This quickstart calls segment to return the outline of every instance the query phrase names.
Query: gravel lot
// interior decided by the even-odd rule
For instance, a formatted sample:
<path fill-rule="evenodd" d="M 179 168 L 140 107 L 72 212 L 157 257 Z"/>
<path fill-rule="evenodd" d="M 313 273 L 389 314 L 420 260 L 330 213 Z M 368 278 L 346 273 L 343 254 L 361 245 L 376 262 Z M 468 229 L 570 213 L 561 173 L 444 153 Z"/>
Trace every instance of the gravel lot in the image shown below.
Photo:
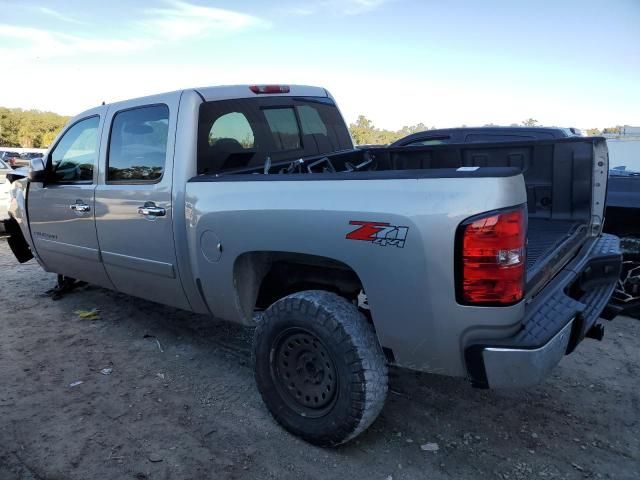
<path fill-rule="evenodd" d="M 250 330 L 93 287 L 86 287 L 54 302 L 43 293 L 54 285 L 55 277 L 42 271 L 34 261 L 18 266 L 4 240 L 0 239 L 0 479 L 189 479 L 220 478 L 329 479 L 464 479 L 593 478 L 640 479 L 640 321 L 621 317 L 608 324 L 604 342 L 585 341 L 573 355 L 564 359 L 546 384 L 526 391 L 500 392 L 474 390 L 464 381 L 393 369 L 388 403 L 377 422 L 356 441 L 338 449 L 326 450 L 310 446 L 281 430 L 268 415 L 254 385 L 250 356 Z M 81 319 L 74 311 L 99 309 L 99 319 Z M 438 451 L 422 451 L 421 444 L 437 443 Z"/>

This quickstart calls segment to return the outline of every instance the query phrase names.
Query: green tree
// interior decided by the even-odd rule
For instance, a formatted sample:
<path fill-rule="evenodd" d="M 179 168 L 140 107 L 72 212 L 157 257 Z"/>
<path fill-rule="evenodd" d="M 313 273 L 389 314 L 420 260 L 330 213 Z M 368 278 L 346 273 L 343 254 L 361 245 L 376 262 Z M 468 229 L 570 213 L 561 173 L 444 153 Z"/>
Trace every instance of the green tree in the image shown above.
<path fill-rule="evenodd" d="M 522 121 L 522 125 L 526 127 L 534 127 L 538 125 L 538 121 L 536 119 L 529 117 L 531 118 L 525 119 L 527 120 Z"/>
<path fill-rule="evenodd" d="M 350 124 L 349 129 L 352 137 L 355 143 L 359 145 L 365 144 L 374 143 L 374 138 L 376 129 L 375 128 L 372 121 L 368 119 L 363 115 L 359 115 L 355 123 Z"/>
<path fill-rule="evenodd" d="M 618 126 L 620 125 L 613 127 L 608 127 L 603 129 L 602 132 L 604 134 L 620 134 L 622 131 L 622 126 Z"/>
<path fill-rule="evenodd" d="M 597 136 L 601 135 L 602 132 L 597 128 L 588 128 L 590 129 L 586 129 L 585 132 L 587 136 Z"/>
<path fill-rule="evenodd" d="M 415 125 L 405 126 L 396 131 L 376 128 L 372 121 L 363 115 L 359 115 L 355 123 L 349 124 L 349 130 L 354 141 L 357 145 L 372 144 L 388 144 L 413 133 L 429 130 L 430 128 L 423 123 L 419 123 Z"/>
<path fill-rule="evenodd" d="M 0 106 L 0 146 L 44 148 L 48 146 L 67 122 L 69 118 L 50 112 L 44 112 L 36 110 L 8 109 Z"/>

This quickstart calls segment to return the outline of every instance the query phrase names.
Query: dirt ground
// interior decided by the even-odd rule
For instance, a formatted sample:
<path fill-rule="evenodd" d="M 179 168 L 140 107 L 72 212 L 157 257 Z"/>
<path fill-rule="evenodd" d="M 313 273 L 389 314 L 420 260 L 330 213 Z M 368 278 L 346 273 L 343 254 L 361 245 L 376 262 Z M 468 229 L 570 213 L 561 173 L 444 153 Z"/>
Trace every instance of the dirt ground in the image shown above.
<path fill-rule="evenodd" d="M 94 287 L 86 287 L 55 302 L 43 294 L 54 285 L 55 277 L 42 271 L 34 261 L 18 266 L 4 241 L 0 238 L 0 479 L 216 479 L 249 478 L 298 479 L 417 479 L 640 478 L 640 321 L 621 317 L 608 324 L 604 342 L 585 341 L 573 355 L 564 359 L 545 384 L 527 391 L 501 392 L 474 390 L 463 380 L 392 369 L 391 390 L 383 414 L 365 434 L 346 446 L 330 450 L 313 447 L 279 429 L 263 405 L 254 385 L 250 355 L 251 331 Z M 99 319 L 81 319 L 74 311 L 99 309 Z M 437 443 L 438 451 L 422 451 L 421 444 Z"/>

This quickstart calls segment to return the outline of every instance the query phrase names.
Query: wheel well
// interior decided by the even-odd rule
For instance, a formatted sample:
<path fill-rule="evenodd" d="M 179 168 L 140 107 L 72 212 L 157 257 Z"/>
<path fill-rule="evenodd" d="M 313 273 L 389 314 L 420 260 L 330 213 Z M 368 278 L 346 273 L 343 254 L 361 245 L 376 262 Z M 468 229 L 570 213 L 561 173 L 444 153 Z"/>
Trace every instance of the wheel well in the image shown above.
<path fill-rule="evenodd" d="M 33 254 L 30 249 L 29 245 L 25 239 L 18 223 L 12 216 L 8 220 L 4 220 L 4 229 L 7 235 L 9 236 L 8 241 L 9 246 L 16 258 L 21 263 L 25 263 L 33 258 Z"/>
<path fill-rule="evenodd" d="M 282 252 L 250 252 L 239 256 L 234 265 L 234 277 L 239 303 L 246 316 L 256 308 L 264 309 L 279 299 L 292 293 L 306 290 L 319 289 L 333 292 L 351 300 L 357 299 L 358 294 L 363 288 L 362 282 L 354 270 L 342 262 L 326 257 L 305 254 Z"/>

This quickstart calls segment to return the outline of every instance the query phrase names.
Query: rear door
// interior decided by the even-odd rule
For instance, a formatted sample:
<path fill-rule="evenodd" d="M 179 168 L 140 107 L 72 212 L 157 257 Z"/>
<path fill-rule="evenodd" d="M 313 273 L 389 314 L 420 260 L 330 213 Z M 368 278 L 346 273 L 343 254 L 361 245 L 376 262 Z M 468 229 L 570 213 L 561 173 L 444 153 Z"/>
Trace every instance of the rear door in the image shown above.
<path fill-rule="evenodd" d="M 104 265 L 117 290 L 128 294 L 185 309 L 191 309 L 182 288 L 177 267 L 173 229 L 172 178 L 176 124 L 180 93 L 180 92 L 118 104 L 111 107 L 106 123 L 109 133 L 104 139 L 101 163 L 103 167 L 96 191 L 96 223 Z"/>
<path fill-rule="evenodd" d="M 41 260 L 48 270 L 74 278 L 83 280 L 109 288 L 113 288 L 101 262 L 98 242 L 96 233 L 94 199 L 97 176 L 97 162 L 99 154 L 99 140 L 107 107 L 101 107 L 91 111 L 71 124 L 60 137 L 47 158 L 47 166 L 50 171 L 50 179 L 45 183 L 30 183 L 28 194 L 28 211 L 30 228 L 35 248 Z"/>

